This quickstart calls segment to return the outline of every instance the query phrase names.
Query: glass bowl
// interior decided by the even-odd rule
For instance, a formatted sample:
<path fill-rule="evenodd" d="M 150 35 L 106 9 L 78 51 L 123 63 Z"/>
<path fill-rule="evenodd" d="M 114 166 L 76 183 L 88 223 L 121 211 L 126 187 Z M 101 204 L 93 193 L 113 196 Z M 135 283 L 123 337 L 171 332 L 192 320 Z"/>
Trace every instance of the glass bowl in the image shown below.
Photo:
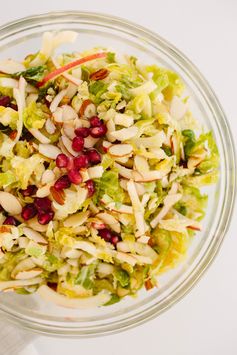
<path fill-rule="evenodd" d="M 0 294 L 0 309 L 1 315 L 23 327 L 41 333 L 49 335 L 85 337 L 109 334 L 133 327 L 152 319 L 166 310 L 180 300 L 197 282 L 213 260 L 219 249 L 229 225 L 234 204 L 235 190 L 235 168 L 234 147 L 227 121 L 222 109 L 213 91 L 194 65 L 181 53 L 173 46 L 156 34 L 128 21 L 107 15 L 72 11 L 74 12 L 52 13 L 29 17 L 10 23 L 0 28 L 0 58 L 11 58 L 23 59 L 27 54 L 35 52 L 40 48 L 41 35 L 45 31 L 49 31 L 70 29 L 79 32 L 76 44 L 65 45 L 60 50 L 69 51 L 86 49 L 98 45 L 108 47 L 127 54 L 135 55 L 145 63 L 155 63 L 172 69 L 180 74 L 186 84 L 187 93 L 190 97 L 191 109 L 196 117 L 209 129 L 213 130 L 217 142 L 220 155 L 220 178 L 218 184 L 207 189 L 209 196 L 207 213 L 203 223 L 203 231 L 195 236 L 192 243 L 185 261 L 175 269 L 165 274 L 159 278 L 159 287 L 148 292 L 141 290 L 136 298 L 128 297 L 124 299 L 119 303 L 112 306 L 89 310 L 73 310 L 59 307 L 44 301 L 37 295 L 26 296 L 9 293 Z"/>

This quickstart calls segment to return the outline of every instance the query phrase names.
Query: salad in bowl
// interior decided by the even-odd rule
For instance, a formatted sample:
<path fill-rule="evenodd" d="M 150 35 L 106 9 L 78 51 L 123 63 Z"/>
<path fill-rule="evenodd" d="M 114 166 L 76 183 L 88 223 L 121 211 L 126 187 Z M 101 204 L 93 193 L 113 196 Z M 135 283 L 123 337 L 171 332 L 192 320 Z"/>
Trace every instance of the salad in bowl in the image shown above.
<path fill-rule="evenodd" d="M 55 54 L 56 48 L 65 43 L 72 43 L 78 34 L 71 31 L 47 32 L 43 34 L 41 50 L 34 54 L 30 54 L 21 62 L 10 59 L 0 61 L 0 276 L 0 291 L 5 292 L 12 291 L 22 294 L 38 293 L 41 297 L 63 307 L 86 308 L 114 304 L 129 295 L 135 295 L 143 286 L 147 291 L 158 286 L 159 275 L 174 267 L 183 260 L 193 237 L 197 238 L 205 212 L 208 196 L 200 190 L 203 186 L 215 183 L 218 177 L 219 154 L 212 132 L 205 130 L 189 109 L 189 97 L 185 96 L 185 86 L 179 75 L 168 69 L 154 65 L 145 65 L 133 56 L 116 53 L 110 49 L 97 47 L 80 52 Z"/>

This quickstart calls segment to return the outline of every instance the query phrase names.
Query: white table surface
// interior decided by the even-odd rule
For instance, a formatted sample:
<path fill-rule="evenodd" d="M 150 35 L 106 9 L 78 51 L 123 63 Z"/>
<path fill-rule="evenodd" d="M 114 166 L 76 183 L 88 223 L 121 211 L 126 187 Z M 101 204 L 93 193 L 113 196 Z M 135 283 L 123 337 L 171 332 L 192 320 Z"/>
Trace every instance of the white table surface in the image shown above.
<path fill-rule="evenodd" d="M 34 341 L 34 347 L 39 355 L 63 355 L 90 354 L 107 355 L 133 354 L 140 355 L 146 354 L 155 355 L 237 355 L 237 215 L 236 210 L 231 226 L 218 256 L 209 270 L 195 288 L 179 303 L 160 317 L 135 329 L 116 335 L 101 338 L 77 340 L 73 340 L 39 337 Z M 109 13 L 134 21 L 158 33 L 182 50 L 199 68 L 214 89 L 222 104 L 229 120 L 235 139 L 237 135 L 237 46 L 236 40 L 237 30 L 237 0 L 231 0 L 148 0 L 142 1 L 126 0 L 88 0 L 84 1 L 76 0 L 25 0 L 5 1 L 1 0 L 0 17 L 1 24 L 20 17 L 56 10 L 79 10 Z M 32 346 L 26 354 L 30 355 L 35 354 Z"/>

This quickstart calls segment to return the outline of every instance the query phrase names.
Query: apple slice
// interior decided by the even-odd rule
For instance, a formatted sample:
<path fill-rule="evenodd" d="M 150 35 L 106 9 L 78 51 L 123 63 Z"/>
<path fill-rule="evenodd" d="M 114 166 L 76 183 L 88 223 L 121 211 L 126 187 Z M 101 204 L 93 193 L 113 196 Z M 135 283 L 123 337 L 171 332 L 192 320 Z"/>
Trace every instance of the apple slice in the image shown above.
<path fill-rule="evenodd" d="M 107 53 L 105 52 L 100 52 L 102 53 L 97 53 L 78 59 L 63 66 L 53 71 L 44 77 L 44 79 L 40 82 L 39 82 L 37 86 L 40 87 L 44 85 L 49 81 L 54 79 L 60 75 L 76 67 L 89 61 L 90 61 L 101 58 L 105 58 L 107 55 Z"/>

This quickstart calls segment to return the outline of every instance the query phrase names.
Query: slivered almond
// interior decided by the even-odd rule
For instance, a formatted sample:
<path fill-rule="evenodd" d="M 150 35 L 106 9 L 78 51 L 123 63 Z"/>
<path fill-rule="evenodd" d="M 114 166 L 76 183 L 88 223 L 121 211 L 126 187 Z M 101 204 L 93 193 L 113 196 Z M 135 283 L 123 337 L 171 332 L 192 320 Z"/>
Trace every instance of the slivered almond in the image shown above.
<path fill-rule="evenodd" d="M 60 205 L 64 205 L 65 199 L 65 194 L 63 190 L 56 190 L 54 186 L 51 186 L 50 188 L 50 192 L 54 200 Z"/>
<path fill-rule="evenodd" d="M 108 149 L 108 153 L 112 156 L 119 157 L 123 157 L 131 154 L 133 150 L 133 147 L 129 144 L 113 144 L 115 145 L 111 145 Z"/>
<path fill-rule="evenodd" d="M 61 150 L 57 147 L 51 144 L 39 144 L 39 153 L 43 155 L 48 158 L 53 159 L 55 160 L 57 156 L 61 153 Z"/>

